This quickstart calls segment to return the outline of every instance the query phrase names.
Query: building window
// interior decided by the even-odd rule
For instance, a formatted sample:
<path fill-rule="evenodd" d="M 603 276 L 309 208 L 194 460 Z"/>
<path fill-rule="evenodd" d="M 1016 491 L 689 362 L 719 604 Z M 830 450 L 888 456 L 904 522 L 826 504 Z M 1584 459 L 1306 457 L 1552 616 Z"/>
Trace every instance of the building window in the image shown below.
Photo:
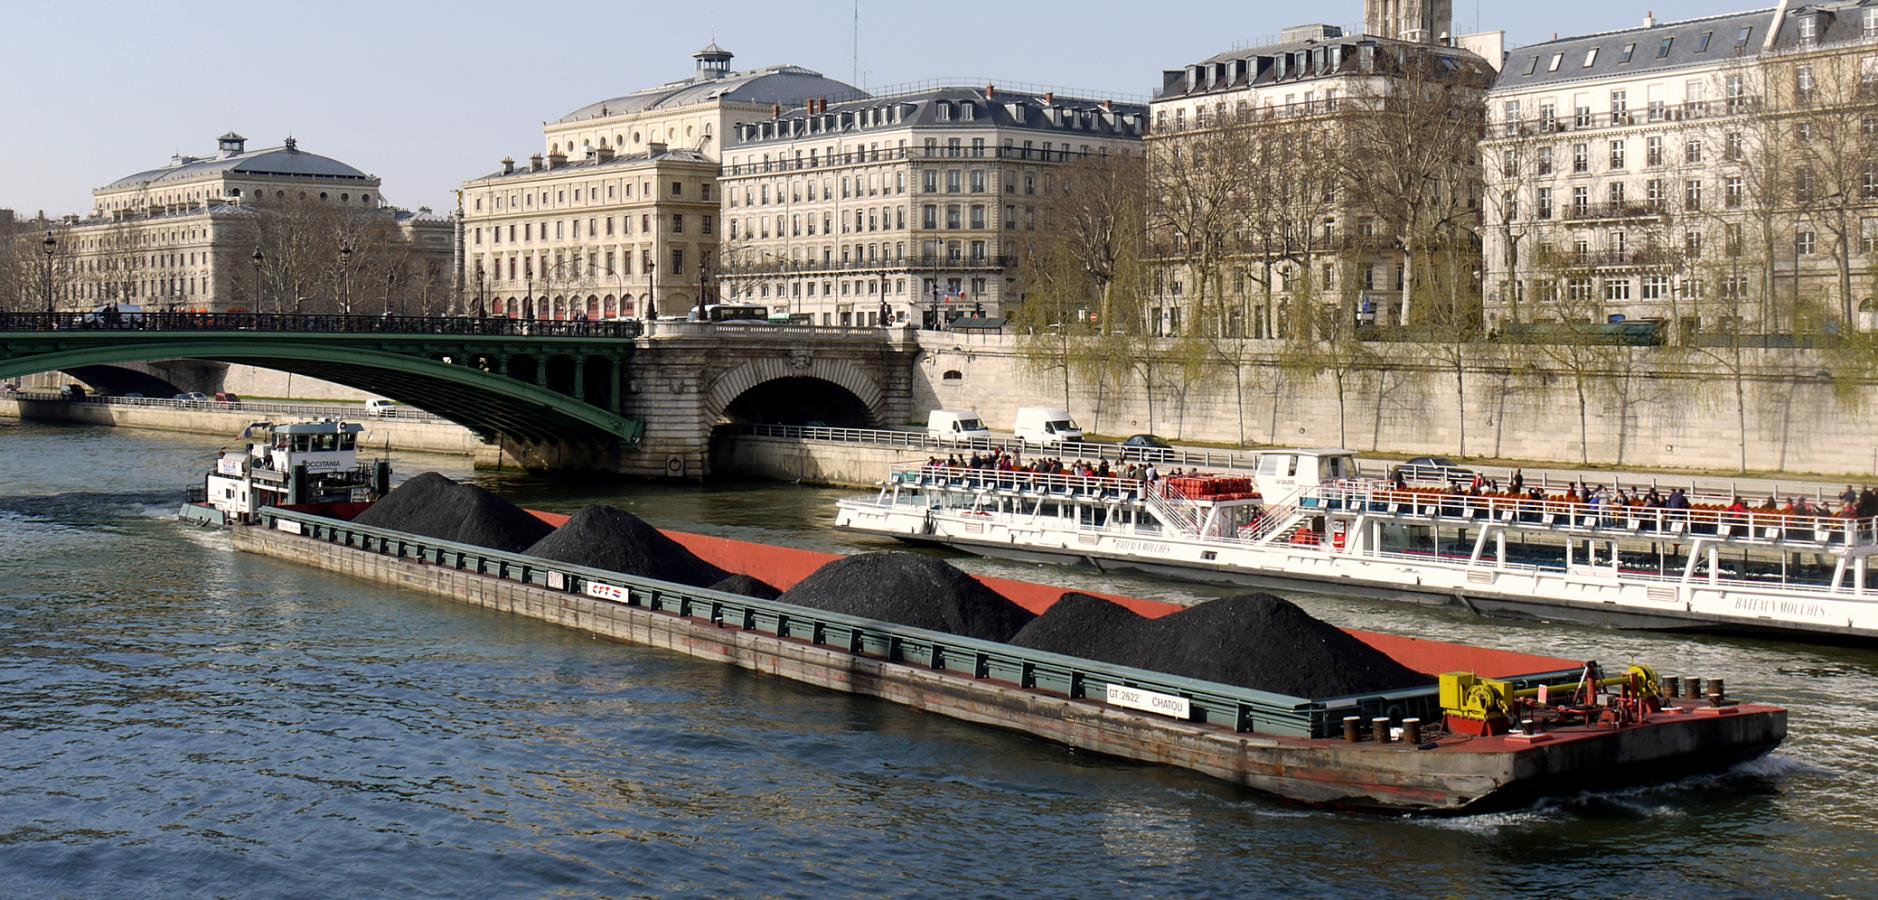
<path fill-rule="evenodd" d="M 671 234 L 684 234 L 684 219 L 683 214 L 675 213 L 671 215 Z"/>
<path fill-rule="evenodd" d="M 1704 146 L 1701 140 L 1699 138 L 1689 140 L 1685 147 L 1685 164 L 1698 164 L 1703 161 L 1704 153 Z"/>
<path fill-rule="evenodd" d="M 1685 209 L 1689 211 L 1696 211 L 1701 209 L 1703 188 L 1703 183 L 1699 180 L 1689 180 L 1685 186 Z"/>
<path fill-rule="evenodd" d="M 1740 176 L 1731 176 L 1726 179 L 1725 196 L 1725 204 L 1728 209 L 1741 209 L 1744 203 L 1745 187 L 1744 178 Z"/>
<path fill-rule="evenodd" d="M 1646 166 L 1656 167 L 1664 164 L 1663 142 L 1661 136 L 1653 136 L 1646 139 Z"/>
<path fill-rule="evenodd" d="M 1625 302 L 1631 300 L 1631 281 L 1627 278 L 1605 279 L 1605 301 L 1610 302 Z"/>
<path fill-rule="evenodd" d="M 684 270 L 685 258 L 685 252 L 683 247 L 673 247 L 670 254 L 671 262 L 671 269 L 672 277 L 681 277 Z"/>
<path fill-rule="evenodd" d="M 1736 132 L 1730 132 L 1725 137 L 1725 157 L 1728 161 L 1737 162 L 1742 160 L 1744 153 L 1744 145 L 1742 133 Z"/>
<path fill-rule="evenodd" d="M 1539 188 L 1537 194 L 1537 219 L 1548 220 L 1552 218 L 1553 208 L 1553 192 L 1551 188 Z"/>
<path fill-rule="evenodd" d="M 682 197 L 682 182 L 674 180 L 671 184 L 671 196 L 676 197 Z"/>
<path fill-rule="evenodd" d="M 1815 254 L 1817 247 L 1817 234 L 1812 231 L 1802 231 L 1797 234 L 1796 249 L 1798 254 L 1802 256 L 1811 256 Z"/>
<path fill-rule="evenodd" d="M 1589 171 L 1589 153 L 1588 144 L 1584 143 L 1573 144 L 1573 172 L 1582 174 Z"/>
<path fill-rule="evenodd" d="M 1621 170 L 1626 167 L 1627 147 L 1626 142 L 1621 140 L 1610 141 L 1609 149 L 1610 167 L 1614 170 Z"/>
<path fill-rule="evenodd" d="M 1668 298 L 1670 280 L 1667 275 L 1649 275 L 1642 278 L 1641 293 L 1641 300 L 1660 300 Z"/>
<path fill-rule="evenodd" d="M 1552 175 L 1554 170 L 1554 155 L 1553 148 L 1549 146 L 1539 148 L 1537 156 L 1537 174 L 1542 175 Z"/>
<path fill-rule="evenodd" d="M 702 216 L 701 227 L 701 233 L 705 235 L 712 235 L 714 232 L 714 224 L 712 215 L 707 214 Z"/>

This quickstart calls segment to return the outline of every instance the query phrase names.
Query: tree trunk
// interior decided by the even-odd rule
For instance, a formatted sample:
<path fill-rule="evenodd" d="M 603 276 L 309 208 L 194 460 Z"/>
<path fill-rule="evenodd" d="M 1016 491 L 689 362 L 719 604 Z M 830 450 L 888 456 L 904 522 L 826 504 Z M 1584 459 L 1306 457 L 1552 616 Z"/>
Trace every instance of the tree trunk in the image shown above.
<path fill-rule="evenodd" d="M 1456 379 L 1457 391 L 1457 423 L 1459 431 L 1458 454 L 1464 459 L 1467 455 L 1466 432 L 1466 396 L 1464 366 L 1457 356 L 1454 374 Z M 1456 353 L 1460 352 L 1457 346 Z"/>
<path fill-rule="evenodd" d="M 1739 472 L 1744 474 L 1748 471 L 1747 424 L 1744 381 L 1738 352 L 1733 373 L 1737 414 L 1737 424 L 1740 449 Z"/>
<path fill-rule="evenodd" d="M 1345 404 L 1346 393 L 1345 382 L 1345 373 L 1340 369 L 1334 373 L 1334 381 L 1336 389 L 1339 411 L 1339 436 L 1338 447 L 1347 447 L 1346 421 Z"/>
<path fill-rule="evenodd" d="M 1583 376 L 1578 374 L 1574 379 L 1580 424 L 1581 448 L 1581 465 L 1588 465 L 1588 405 Z"/>

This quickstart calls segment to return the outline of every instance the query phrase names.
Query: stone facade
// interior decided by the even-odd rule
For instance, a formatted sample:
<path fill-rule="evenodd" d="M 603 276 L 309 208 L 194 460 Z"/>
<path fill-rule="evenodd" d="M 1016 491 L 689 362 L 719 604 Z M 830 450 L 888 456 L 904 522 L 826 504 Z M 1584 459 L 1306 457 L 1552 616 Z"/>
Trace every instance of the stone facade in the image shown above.
<path fill-rule="evenodd" d="M 1142 106 L 989 86 L 935 87 L 833 104 L 821 99 L 770 119 L 739 125 L 723 171 L 724 214 L 730 228 L 723 277 L 725 297 L 765 306 L 773 314 L 819 325 L 877 325 L 884 315 L 898 324 L 935 319 L 943 306 L 999 318 L 1023 296 L 1017 264 L 1017 242 L 1037 226 L 1037 197 L 1048 192 L 1053 169 L 1097 156 L 1138 152 L 1147 120 Z"/>
<path fill-rule="evenodd" d="M 1779 7 L 1678 22 L 1647 20 L 1638 28 L 1562 39 L 1513 50 L 1488 100 L 1491 124 L 1482 148 L 1486 170 L 1485 285 L 1488 322 L 1645 318 L 1671 321 L 1679 335 L 1733 328 L 1781 332 L 1822 320 L 1863 330 L 1878 326 L 1869 274 L 1878 249 L 1878 175 L 1870 163 L 1873 123 L 1878 117 L 1878 11 L 1860 3 L 1783 4 Z"/>
<path fill-rule="evenodd" d="M 743 122 L 768 117 L 813 97 L 861 95 L 857 89 L 809 70 L 785 65 L 738 72 L 730 70 L 733 54 L 713 44 L 693 54 L 697 69 L 690 77 L 589 104 L 543 126 L 544 154 L 533 155 L 525 169 L 505 158 L 500 171 L 465 183 L 460 196 L 464 250 L 460 277 L 470 304 L 512 318 L 685 316 L 694 307 L 716 301 L 721 192 L 717 184 L 724 137 Z"/>
<path fill-rule="evenodd" d="M 55 229 L 54 304 L 61 310 L 90 309 L 107 304 L 138 305 L 150 310 L 216 311 L 257 308 L 257 271 L 252 255 L 258 247 L 252 207 L 266 203 L 315 203 L 387 218 L 415 255 L 413 269 L 443 279 L 431 287 L 440 295 L 447 292 L 453 226 L 448 220 L 413 214 L 384 204 L 380 179 L 336 160 L 301 150 L 291 137 L 279 147 L 248 151 L 246 139 L 232 132 L 219 137 L 217 154 L 201 157 L 176 155 L 168 166 L 126 176 L 94 191 L 94 209 L 88 217 L 67 219 Z"/>

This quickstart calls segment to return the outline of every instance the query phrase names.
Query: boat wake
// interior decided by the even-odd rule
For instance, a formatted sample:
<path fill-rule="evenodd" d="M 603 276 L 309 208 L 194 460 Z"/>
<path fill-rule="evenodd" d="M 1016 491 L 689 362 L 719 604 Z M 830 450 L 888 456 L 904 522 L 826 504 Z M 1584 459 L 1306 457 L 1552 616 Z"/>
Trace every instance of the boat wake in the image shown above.
<path fill-rule="evenodd" d="M 1570 817 L 1601 817 L 1672 818 L 1690 814 L 1690 797 L 1715 797 L 1723 786 L 1732 794 L 1771 787 L 1774 783 L 1795 777 L 1833 776 L 1833 772 L 1786 755 L 1772 754 L 1739 763 L 1723 771 L 1694 774 L 1669 782 L 1599 790 L 1586 790 L 1567 796 L 1544 798 L 1525 808 L 1447 818 L 1414 817 L 1415 823 L 1442 829 L 1488 834 L 1509 827 L 1554 823 Z"/>

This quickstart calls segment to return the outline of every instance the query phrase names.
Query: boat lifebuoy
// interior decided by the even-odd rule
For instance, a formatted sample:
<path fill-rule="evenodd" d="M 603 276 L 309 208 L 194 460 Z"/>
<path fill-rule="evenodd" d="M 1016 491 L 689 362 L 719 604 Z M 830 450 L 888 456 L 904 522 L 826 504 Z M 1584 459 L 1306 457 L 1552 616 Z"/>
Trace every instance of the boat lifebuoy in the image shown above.
<path fill-rule="evenodd" d="M 1331 527 L 1332 539 L 1332 544 L 1334 549 L 1340 551 L 1344 549 L 1346 540 L 1346 530 L 1347 524 L 1344 520 L 1333 520 Z"/>

